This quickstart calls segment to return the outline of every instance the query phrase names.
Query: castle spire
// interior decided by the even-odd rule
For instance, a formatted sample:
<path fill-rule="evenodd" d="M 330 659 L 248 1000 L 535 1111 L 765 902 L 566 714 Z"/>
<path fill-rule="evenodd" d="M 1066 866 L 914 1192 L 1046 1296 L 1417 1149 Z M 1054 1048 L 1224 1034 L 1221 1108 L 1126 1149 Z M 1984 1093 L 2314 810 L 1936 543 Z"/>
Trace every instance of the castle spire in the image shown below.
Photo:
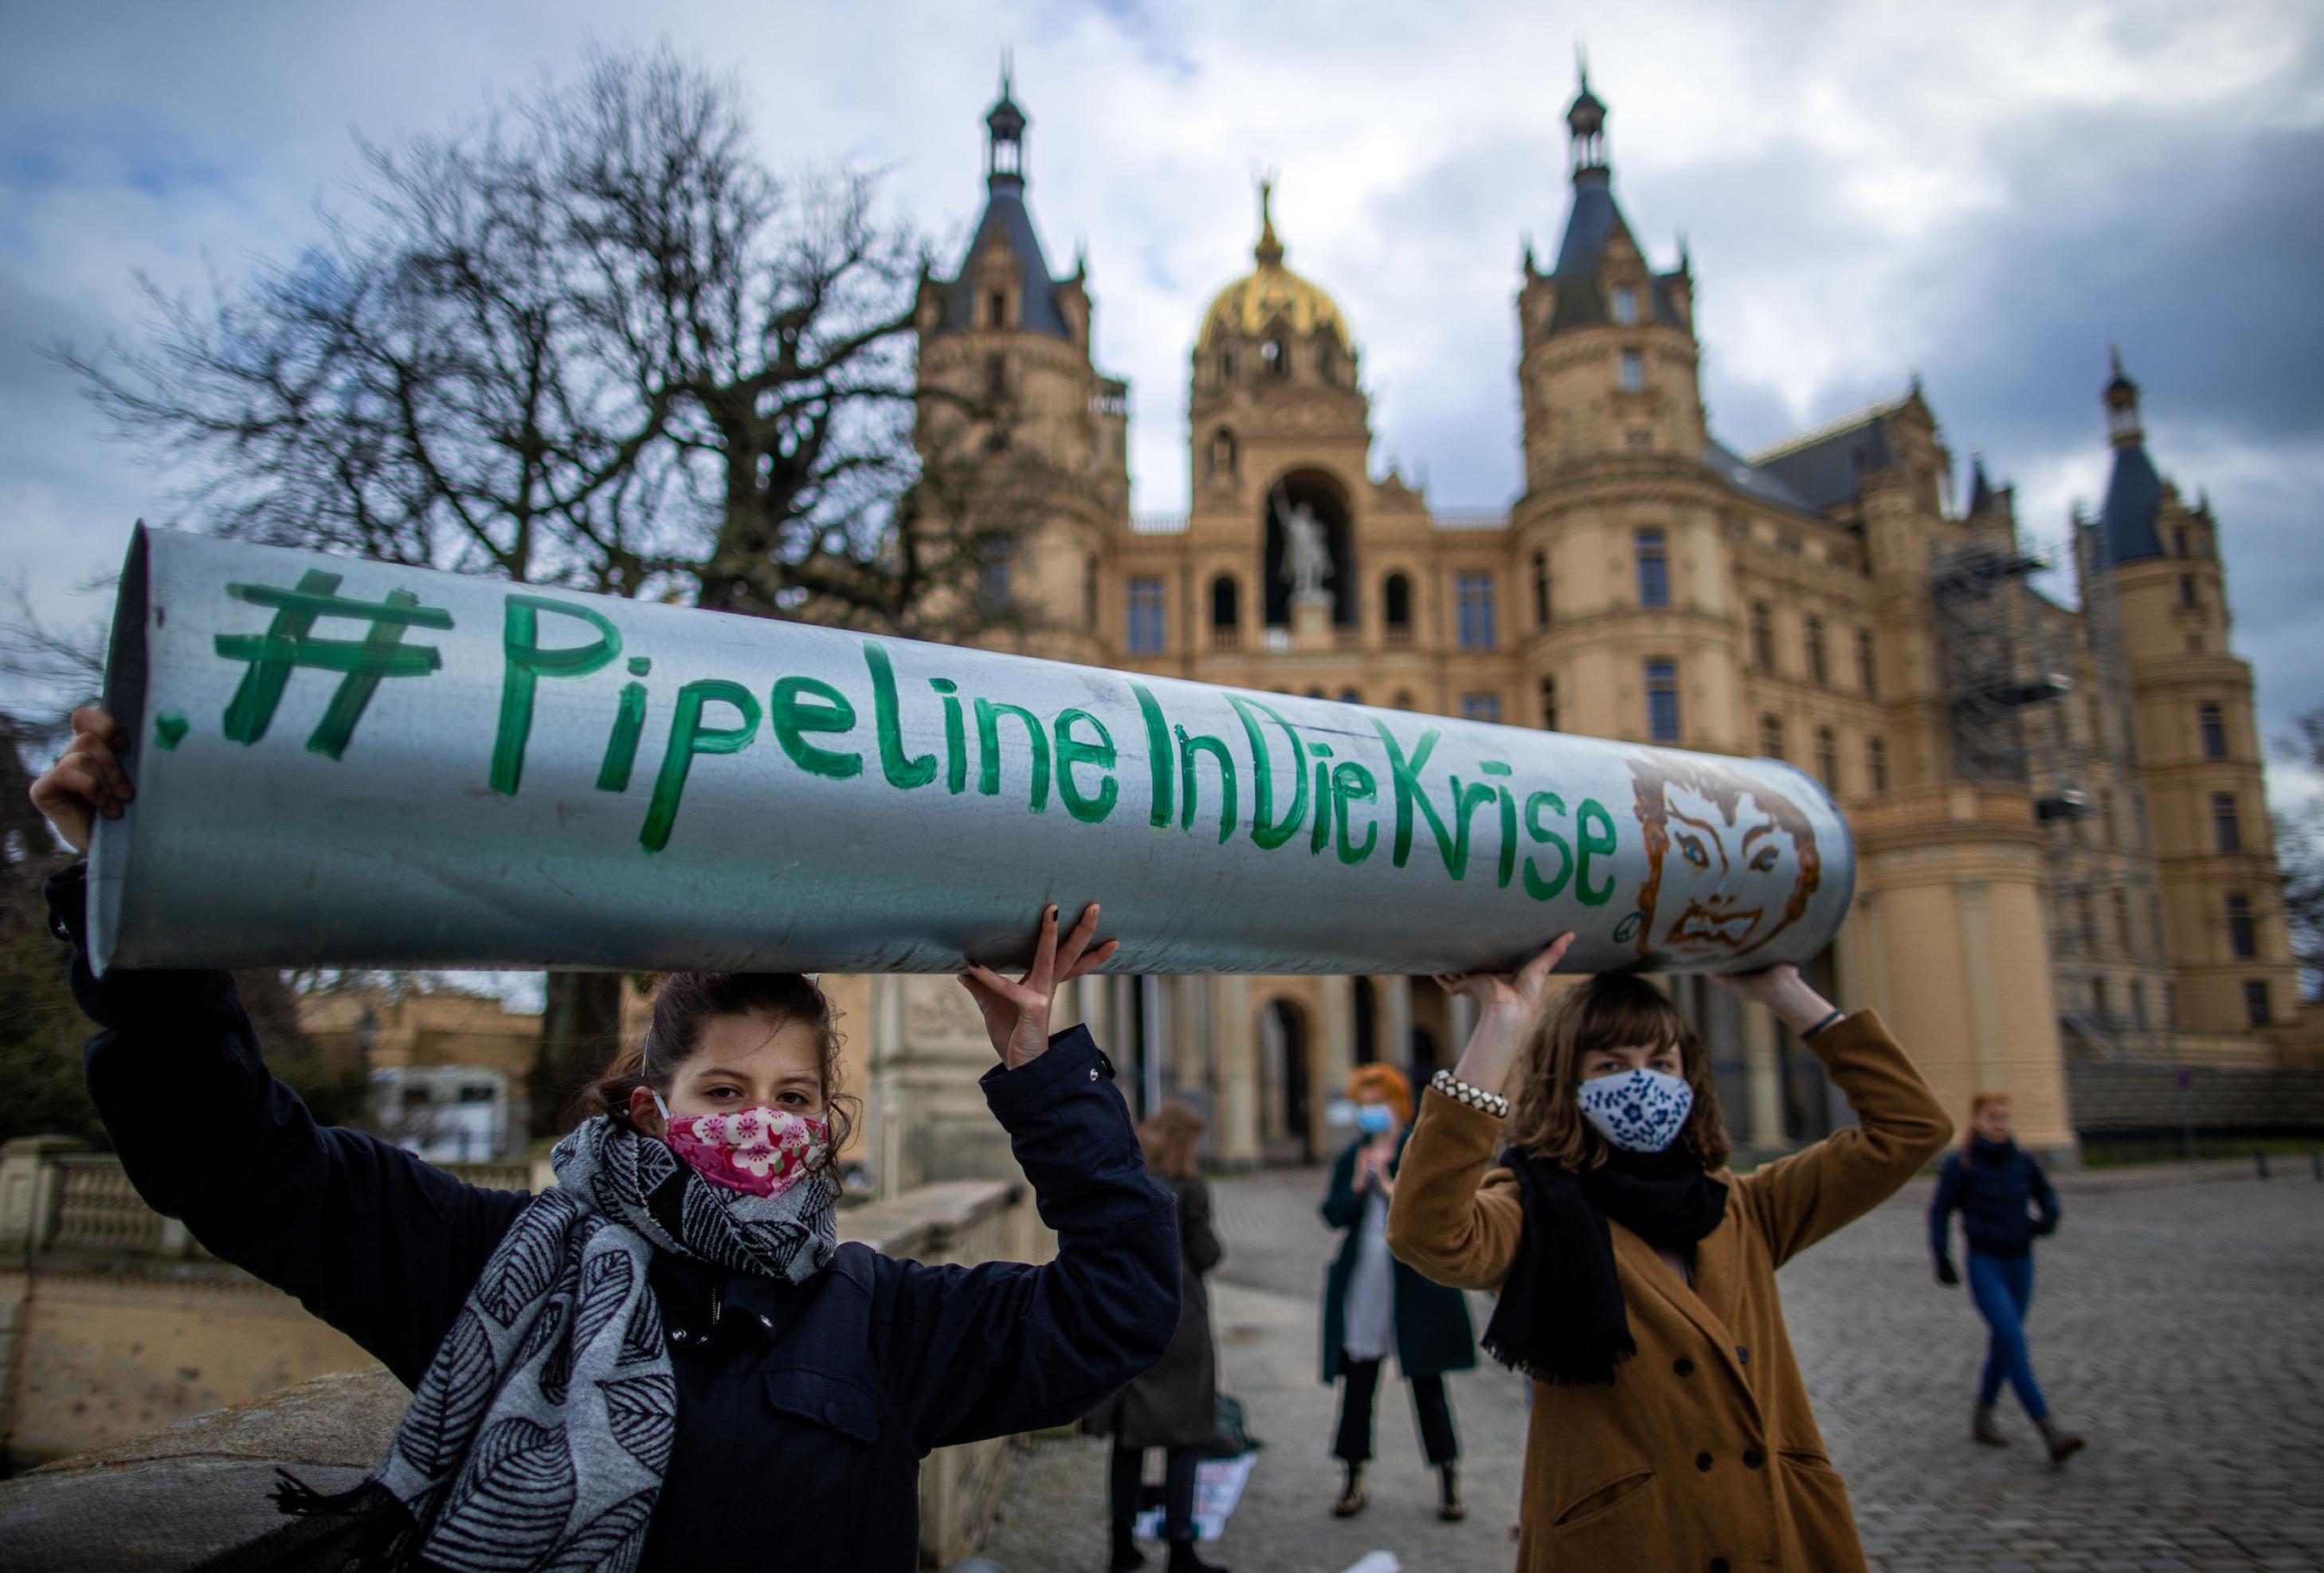
<path fill-rule="evenodd" d="M 1605 175 L 1609 171 L 1603 128 L 1608 113 L 1607 106 L 1592 93 L 1588 81 L 1586 58 L 1577 44 L 1578 92 L 1566 115 L 1571 141 L 1572 171 L 1577 183 L 1587 174 Z"/>
<path fill-rule="evenodd" d="M 1021 186 L 1025 179 L 1024 142 L 1028 118 L 1012 97 L 1012 61 L 1010 52 L 1003 51 L 999 97 L 984 117 L 988 131 L 988 186 L 1009 180 Z"/>
<path fill-rule="evenodd" d="M 1270 173 L 1259 178 L 1259 187 L 1261 225 L 1261 231 L 1254 250 L 1254 258 L 1263 268 L 1281 265 L 1286 250 L 1276 235 L 1271 217 L 1271 194 L 1276 177 Z"/>

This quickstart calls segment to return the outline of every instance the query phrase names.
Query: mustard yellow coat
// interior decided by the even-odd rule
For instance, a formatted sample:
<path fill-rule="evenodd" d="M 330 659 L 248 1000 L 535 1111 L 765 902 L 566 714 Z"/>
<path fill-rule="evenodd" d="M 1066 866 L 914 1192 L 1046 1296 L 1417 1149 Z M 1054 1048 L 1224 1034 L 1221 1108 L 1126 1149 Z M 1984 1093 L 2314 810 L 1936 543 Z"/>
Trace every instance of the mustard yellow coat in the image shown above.
<path fill-rule="evenodd" d="M 1637 1355 L 1618 1365 L 1612 1385 L 1534 1385 L 1524 1474 L 1518 1572 L 1744 1573 L 1744 1569 L 1827 1573 L 1866 1568 L 1844 1482 L 1829 1462 L 1785 1329 L 1774 1272 L 1784 1262 L 1879 1204 L 1927 1163 L 1950 1137 L 1950 1120 L 1875 1013 L 1862 1011 L 1818 1033 L 1810 1042 L 1860 1123 L 1743 1177 L 1721 1173 L 1730 1190 L 1723 1222 L 1697 1245 L 1692 1288 L 1634 1232 L 1609 1224 Z M 1501 1121 L 1430 1090 L 1416 1119 L 1392 1203 L 1388 1237 L 1394 1254 L 1432 1280 L 1464 1288 L 1497 1291 L 1516 1260 L 1523 1217 L 1514 1175 L 1489 1166 L 1502 1138 Z"/>

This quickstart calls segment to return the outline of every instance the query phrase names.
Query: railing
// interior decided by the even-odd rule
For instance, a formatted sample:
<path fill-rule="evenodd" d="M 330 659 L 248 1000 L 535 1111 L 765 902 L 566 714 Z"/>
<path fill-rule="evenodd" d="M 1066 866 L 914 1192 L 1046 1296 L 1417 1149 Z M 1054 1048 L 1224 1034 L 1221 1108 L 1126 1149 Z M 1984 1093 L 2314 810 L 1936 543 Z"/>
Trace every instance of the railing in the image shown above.
<path fill-rule="evenodd" d="M 1234 651 L 1240 647 L 1240 629 L 1235 625 L 1213 625 L 1211 634 L 1210 643 L 1212 649 L 1221 651 Z"/>
<path fill-rule="evenodd" d="M 1410 647 L 1415 642 L 1414 627 L 1409 624 L 1392 624 L 1387 625 L 1385 631 L 1385 643 L 1391 648 Z"/>
<path fill-rule="evenodd" d="M 60 1247 L 158 1252 L 162 1248 L 165 1219 L 137 1196 L 117 1158 L 108 1154 L 60 1154 L 55 1160 L 58 1174 L 55 1215 L 49 1239 Z"/>

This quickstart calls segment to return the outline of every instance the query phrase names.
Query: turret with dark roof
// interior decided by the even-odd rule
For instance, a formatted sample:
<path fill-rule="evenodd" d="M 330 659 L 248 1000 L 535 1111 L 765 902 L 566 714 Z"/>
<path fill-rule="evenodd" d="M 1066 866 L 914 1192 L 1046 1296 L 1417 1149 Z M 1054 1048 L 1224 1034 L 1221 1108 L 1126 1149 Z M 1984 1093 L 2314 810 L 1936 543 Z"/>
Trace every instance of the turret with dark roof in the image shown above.
<path fill-rule="evenodd" d="M 2156 522 L 2163 499 L 2163 484 L 2144 447 L 2136 384 L 2124 372 L 2118 349 L 2110 352 L 2112 376 L 2102 393 L 2116 458 L 2099 518 L 2108 561 L 2115 565 L 2163 557 L 2165 553 Z"/>
<path fill-rule="evenodd" d="M 1030 119 L 1014 99 L 1009 70 L 1004 64 L 1000 97 L 985 116 L 988 136 L 987 173 L 988 199 L 981 220 L 954 280 L 935 282 L 945 293 L 945 310 L 936 332 L 955 331 L 979 325 L 975 268 L 977 259 L 991 245 L 1005 243 L 1018 265 L 1019 289 L 1011 327 L 1070 341 L 1074 337 L 1057 301 L 1058 289 L 1069 281 L 1053 279 L 1025 199 L 1025 134 Z"/>
<path fill-rule="evenodd" d="M 1604 130 L 1609 108 L 1589 88 L 1585 67 L 1578 92 L 1567 114 L 1572 150 L 1573 197 L 1552 277 L 1557 287 L 1557 299 L 1548 331 L 1554 334 L 1609 321 L 1605 291 L 1598 273 L 1609 245 L 1617 235 L 1637 245 L 1612 194 Z M 1668 326 L 1686 327 L 1672 295 L 1672 282 L 1684 274 L 1683 264 L 1678 274 L 1655 275 L 1649 270 L 1647 291 L 1653 320 Z"/>

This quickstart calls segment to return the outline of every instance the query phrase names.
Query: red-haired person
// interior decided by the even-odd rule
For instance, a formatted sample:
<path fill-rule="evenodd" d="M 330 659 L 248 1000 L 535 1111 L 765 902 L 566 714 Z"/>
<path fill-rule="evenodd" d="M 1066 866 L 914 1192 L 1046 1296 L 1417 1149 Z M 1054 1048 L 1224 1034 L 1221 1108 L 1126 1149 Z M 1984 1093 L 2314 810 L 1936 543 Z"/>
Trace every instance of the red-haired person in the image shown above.
<path fill-rule="evenodd" d="M 1774 1273 L 1786 1261 L 1886 1199 L 1945 1146 L 1950 1124 L 1910 1061 L 1871 1012 L 1843 1015 L 1784 965 L 1720 982 L 1797 1031 L 1858 1115 L 1857 1124 L 1784 1159 L 1734 1175 L 1705 1047 L 1667 995 L 1636 974 L 1598 975 L 1541 1004 L 1546 976 L 1571 940 L 1565 936 L 1517 972 L 1445 980 L 1480 1005 L 1476 1028 L 1457 1068 L 1433 1081 L 1417 1118 L 1391 1210 L 1388 1239 L 1397 1255 L 1443 1284 L 1499 1291 L 1484 1347 L 1534 1379 L 1521 1499 L 1518 1569 L 1861 1570 L 1866 1565 L 1843 1481 L 1829 1463 L 1786 1330 Z"/>
<path fill-rule="evenodd" d="M 1458 1445 L 1443 1374 L 1475 1366 L 1474 1330 L 1462 1291 L 1434 1283 L 1393 1257 L 1388 1245 L 1388 1219 L 1411 1115 L 1410 1084 L 1392 1067 L 1375 1064 L 1356 1069 L 1346 1091 L 1356 1106 L 1359 1134 L 1339 1155 L 1322 1209 L 1323 1219 L 1344 1235 L 1327 1273 L 1323 1310 L 1323 1382 L 1343 1381 L 1333 1453 L 1344 1465 L 1343 1487 L 1332 1511 L 1344 1518 L 1361 1512 L 1369 1501 L 1365 1473 L 1373 1450 L 1375 1402 L 1383 1363 L 1392 1352 L 1411 1390 L 1424 1454 L 1439 1476 L 1439 1517 L 1450 1522 L 1466 1517 L 1458 1478 Z"/>
<path fill-rule="evenodd" d="M 1169 1573 L 1227 1573 L 1198 1556 L 1193 1505 L 1202 1453 L 1217 1439 L 1217 1364 L 1204 1277 L 1223 1257 L 1213 1224 L 1210 1193 L 1197 1171 L 1197 1152 L 1205 1121 L 1191 1105 L 1172 1099 L 1137 1127 L 1149 1174 L 1176 1198 L 1179 1227 L 1182 1286 L 1178 1326 L 1163 1357 L 1092 1417 L 1093 1429 L 1113 1439 L 1110 1469 L 1111 1570 L 1121 1573 L 1142 1567 L 1145 1559 L 1133 1542 L 1132 1526 L 1142 1499 L 1144 1455 L 1151 1448 L 1165 1451 L 1164 1539 L 1169 1547 Z"/>
<path fill-rule="evenodd" d="M 1950 1288 L 1962 1282 L 1950 1258 L 1950 1215 L 1959 1210 L 1968 1247 L 1968 1282 L 1974 1304 L 1989 1328 L 1987 1355 L 1978 1384 L 1971 1436 L 1981 1444 L 2006 1445 L 2008 1439 L 1997 1422 L 1996 1405 L 2005 1379 L 2043 1438 L 2052 1463 L 2061 1463 L 2084 1446 L 2083 1438 L 2062 1431 L 2052 1420 L 2044 1397 L 2032 1372 L 2024 1328 L 2034 1287 L 2033 1241 L 2055 1231 L 2061 1216 L 2057 1198 L 2038 1161 L 2014 1143 L 2009 1099 L 2005 1093 L 1984 1091 L 1974 1094 L 1963 1146 L 1945 1160 L 1929 1213 L 1929 1234 L 1938 1282 Z"/>
<path fill-rule="evenodd" d="M 932 1448 L 1070 1421 L 1160 1356 L 1179 1319 L 1176 1208 L 1149 1178 L 1109 1062 L 1084 1030 L 1047 1031 L 1056 988 L 1109 959 L 1093 904 L 1062 934 L 1054 905 L 1040 913 L 1033 967 L 1019 980 L 974 966 L 963 976 L 998 1057 L 980 1085 L 1059 1243 L 1047 1264 L 923 1265 L 837 1240 L 834 1165 L 849 1115 L 831 1008 L 815 982 L 798 974 L 690 973 L 664 981 L 644 1040 L 608 1066 L 586 1118 L 554 1149 L 555 1185 L 536 1195 L 481 1189 L 362 1131 L 324 1125 L 273 1075 L 226 971 L 90 969 L 85 942 L 86 865 L 75 864 L 46 886 L 52 924 L 74 947 L 70 987 L 99 1028 L 85 1051 L 88 1087 L 133 1186 L 216 1254 L 285 1291 L 383 1363 L 414 1394 L 387 1456 L 360 1486 L 333 1498 L 286 1481 L 281 1505 L 320 1521 L 298 1565 L 463 1573 L 523 1568 L 699 1569 L 748 1558 L 777 1567 L 907 1573 L 919 1567 L 919 1463 Z M 32 785 L 32 800 L 71 847 L 86 850 L 94 816 L 135 812 L 118 755 L 130 742 L 111 717 L 83 708 L 68 752 Z"/>

